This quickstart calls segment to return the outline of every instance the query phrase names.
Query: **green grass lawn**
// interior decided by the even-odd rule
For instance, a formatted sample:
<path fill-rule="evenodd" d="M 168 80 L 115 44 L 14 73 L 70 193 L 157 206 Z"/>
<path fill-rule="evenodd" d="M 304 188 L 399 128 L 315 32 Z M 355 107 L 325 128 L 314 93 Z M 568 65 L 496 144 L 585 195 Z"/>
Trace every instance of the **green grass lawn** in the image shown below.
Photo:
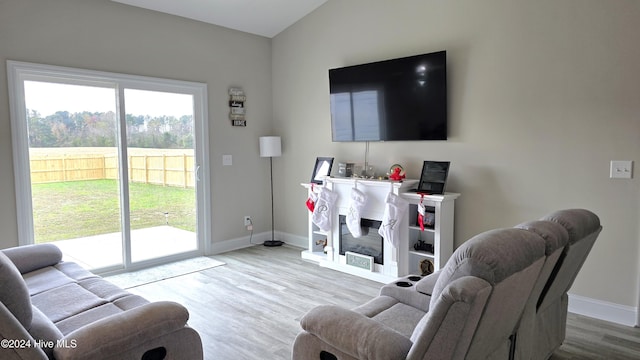
<path fill-rule="evenodd" d="M 32 190 L 35 242 L 40 243 L 117 232 L 121 231 L 119 187 L 117 180 L 94 180 L 90 181 L 61 182 L 32 185 Z M 138 229 L 163 225 L 167 223 L 171 226 L 196 232 L 196 213 L 195 190 L 136 183 L 130 183 L 131 229 Z"/>

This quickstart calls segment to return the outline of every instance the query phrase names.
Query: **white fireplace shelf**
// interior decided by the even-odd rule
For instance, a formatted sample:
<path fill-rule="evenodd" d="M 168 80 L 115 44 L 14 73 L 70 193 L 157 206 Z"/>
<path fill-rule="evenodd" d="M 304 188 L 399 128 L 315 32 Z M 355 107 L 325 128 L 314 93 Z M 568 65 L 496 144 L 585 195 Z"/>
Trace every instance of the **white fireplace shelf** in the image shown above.
<path fill-rule="evenodd" d="M 432 252 L 416 250 L 409 250 L 409 254 L 425 257 L 433 259 L 435 259 L 435 254 Z"/>
<path fill-rule="evenodd" d="M 308 211 L 308 247 L 301 253 L 302 258 L 314 261 L 321 266 L 330 268 L 384 283 L 409 274 L 421 274 L 420 262 L 426 259 L 433 263 L 434 270 L 439 270 L 453 253 L 454 209 L 454 201 L 461 195 L 456 193 L 446 193 L 442 195 L 425 195 L 422 200 L 428 211 L 434 215 L 433 227 L 425 227 L 423 232 L 417 222 L 417 208 L 421 195 L 409 191 L 417 186 L 418 180 L 406 180 L 399 182 L 345 178 L 326 178 L 324 186 L 314 185 L 315 192 L 321 191 L 325 187 L 337 193 L 338 198 L 332 210 L 331 231 L 323 233 L 312 221 L 312 213 Z M 348 264 L 344 252 L 340 248 L 340 237 L 341 227 L 339 221 L 339 215 L 346 215 L 350 204 L 351 189 L 355 187 L 366 194 L 367 200 L 364 208 L 360 214 L 363 219 L 382 220 L 387 195 L 391 190 L 409 203 L 400 224 L 398 248 L 394 248 L 388 240 L 383 240 L 382 263 L 373 265 L 371 270 Z M 430 251 L 414 248 L 419 241 L 431 246 Z M 302 183 L 308 192 L 312 191 L 310 184 Z"/>

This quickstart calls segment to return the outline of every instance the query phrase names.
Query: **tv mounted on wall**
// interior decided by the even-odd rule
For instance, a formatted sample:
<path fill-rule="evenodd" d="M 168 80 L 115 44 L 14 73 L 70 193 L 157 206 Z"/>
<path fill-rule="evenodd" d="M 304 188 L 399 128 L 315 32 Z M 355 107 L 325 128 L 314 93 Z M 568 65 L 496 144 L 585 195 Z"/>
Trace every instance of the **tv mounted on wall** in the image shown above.
<path fill-rule="evenodd" d="M 333 69 L 329 70 L 332 135 L 333 142 L 433 140 L 447 140 L 447 96 L 446 51 L 431 53 Z"/>

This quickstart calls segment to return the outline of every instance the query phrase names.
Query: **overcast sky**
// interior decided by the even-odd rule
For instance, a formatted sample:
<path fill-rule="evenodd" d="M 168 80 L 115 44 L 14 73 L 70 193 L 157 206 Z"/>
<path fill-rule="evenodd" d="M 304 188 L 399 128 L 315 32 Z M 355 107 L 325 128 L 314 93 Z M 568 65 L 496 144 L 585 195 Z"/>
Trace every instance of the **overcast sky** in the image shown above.
<path fill-rule="evenodd" d="M 91 112 L 104 112 L 116 110 L 115 97 L 116 92 L 114 88 L 106 88 L 41 82 L 25 81 L 25 102 L 28 109 L 38 111 L 41 116 L 47 116 L 59 111 L 66 111 L 73 113 L 86 111 Z M 192 95 L 157 92 L 143 90 L 125 89 L 125 106 L 127 114 L 159 116 L 165 115 L 178 117 L 193 114 L 193 102 Z"/>

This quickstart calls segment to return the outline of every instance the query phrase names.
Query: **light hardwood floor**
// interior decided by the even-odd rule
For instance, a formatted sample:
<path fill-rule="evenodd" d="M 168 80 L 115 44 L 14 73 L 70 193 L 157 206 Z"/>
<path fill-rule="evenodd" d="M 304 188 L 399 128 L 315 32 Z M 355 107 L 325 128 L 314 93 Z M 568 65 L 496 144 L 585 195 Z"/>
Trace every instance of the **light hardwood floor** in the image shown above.
<path fill-rule="evenodd" d="M 321 267 L 300 258 L 300 249 L 285 246 L 273 248 L 257 246 L 214 256 L 216 260 L 225 261 L 226 265 L 137 287 L 129 290 L 151 300 L 170 300 L 178 302 L 187 307 L 190 313 L 189 324 L 199 332 L 202 338 L 206 360 L 289 360 L 293 341 L 300 329 L 299 320 L 309 309 L 322 304 L 334 304 L 347 308 L 352 308 L 376 296 L 382 284 Z M 625 327 L 569 313 L 566 342 L 553 356 L 551 360 L 594 359 L 640 359 L 640 329 Z"/>

